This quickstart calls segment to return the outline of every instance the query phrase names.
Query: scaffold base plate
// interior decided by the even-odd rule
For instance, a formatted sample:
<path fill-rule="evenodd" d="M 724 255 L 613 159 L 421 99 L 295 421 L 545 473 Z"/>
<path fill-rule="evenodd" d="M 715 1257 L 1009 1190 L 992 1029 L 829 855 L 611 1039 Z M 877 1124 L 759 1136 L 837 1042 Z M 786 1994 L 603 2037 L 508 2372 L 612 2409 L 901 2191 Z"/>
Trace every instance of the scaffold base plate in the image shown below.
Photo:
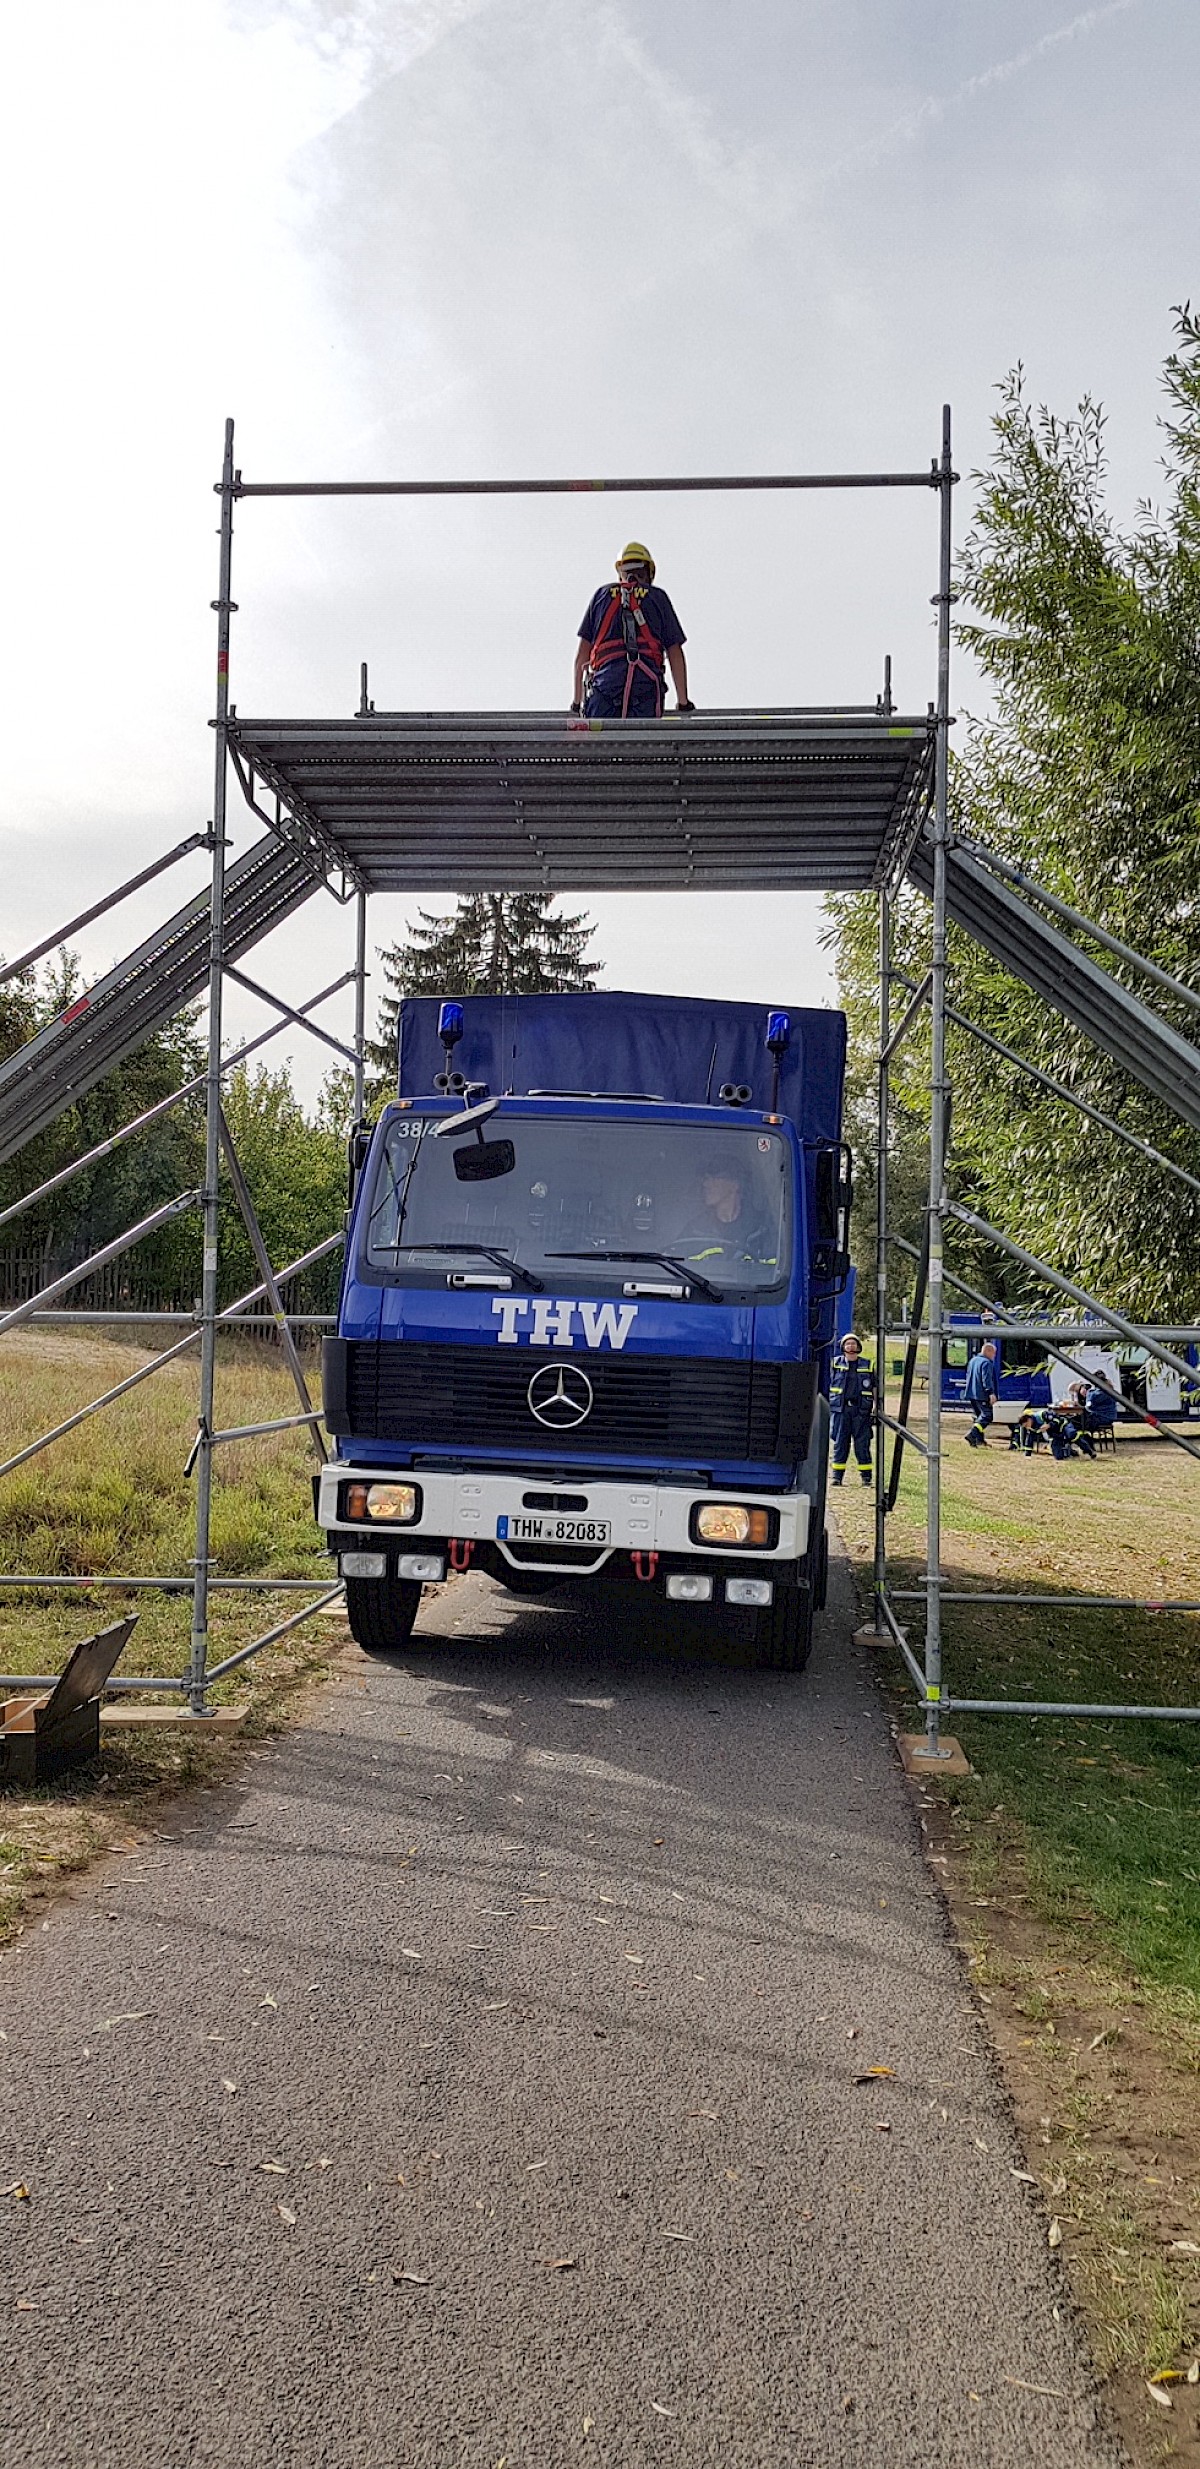
<path fill-rule="evenodd" d="M 929 1754 L 927 1735 L 923 1732 L 915 1735 L 899 1734 L 898 1747 L 905 1772 L 914 1777 L 966 1777 L 974 1772 L 959 1742 L 951 1735 L 941 1734 L 936 1757 Z"/>

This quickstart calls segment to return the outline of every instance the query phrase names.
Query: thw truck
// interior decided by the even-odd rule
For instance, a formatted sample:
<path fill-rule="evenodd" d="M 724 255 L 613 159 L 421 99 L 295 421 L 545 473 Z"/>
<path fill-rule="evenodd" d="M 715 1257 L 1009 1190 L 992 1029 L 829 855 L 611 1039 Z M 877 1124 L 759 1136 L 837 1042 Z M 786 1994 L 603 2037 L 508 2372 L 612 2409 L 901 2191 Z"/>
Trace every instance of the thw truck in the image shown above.
<path fill-rule="evenodd" d="M 351 1630 L 367 1650 L 386 1653 L 406 1644 L 424 1586 L 471 1567 L 526 1595 L 574 1580 L 608 1596 L 654 1596 L 719 1621 L 776 1668 L 802 1667 L 824 1591 L 828 1368 L 846 1262 L 851 1163 L 841 1138 L 846 1021 L 836 1012 L 597 992 L 402 1004 L 397 1098 L 353 1148 L 354 1192 L 336 1337 L 325 1341 L 324 1414 L 337 1451 L 319 1479 L 318 1516 L 344 1581 Z"/>

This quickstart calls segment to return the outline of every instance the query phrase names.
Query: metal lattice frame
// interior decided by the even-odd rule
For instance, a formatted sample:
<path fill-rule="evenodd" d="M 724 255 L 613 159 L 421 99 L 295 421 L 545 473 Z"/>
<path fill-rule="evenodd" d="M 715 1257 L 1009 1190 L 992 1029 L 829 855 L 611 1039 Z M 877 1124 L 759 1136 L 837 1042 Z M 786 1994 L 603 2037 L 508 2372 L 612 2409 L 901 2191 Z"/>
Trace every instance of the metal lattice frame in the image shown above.
<path fill-rule="evenodd" d="M 985 850 L 956 844 L 949 816 L 953 468 L 949 409 L 944 411 L 940 454 L 926 471 L 478 482 L 246 482 L 233 462 L 233 422 L 226 422 L 221 498 L 213 821 L 2 973 L 1 983 L 196 848 L 211 854 L 211 887 L 0 1071 L 0 1157 L 12 1153 L 208 983 L 206 1071 L 3 1212 L 2 1225 L 203 1087 L 206 1117 L 205 1181 L 0 1321 L 127 1321 L 129 1314 L 54 1311 L 52 1301 L 167 1217 L 196 1204 L 204 1211 L 204 1268 L 200 1314 L 139 1314 L 186 1332 L 146 1365 L 0 1465 L 1 1477 L 198 1343 L 200 1350 L 195 1553 L 191 1577 L 3 1577 L 0 1588 L 111 1585 L 191 1596 L 191 1658 L 183 1679 L 125 1678 L 112 1687 L 179 1691 L 202 1718 L 212 1684 L 338 1597 L 322 1580 L 223 1579 L 211 1565 L 211 1510 L 216 1449 L 239 1434 L 214 1428 L 217 1335 L 265 1295 L 293 1376 L 299 1412 L 254 1430 L 308 1429 L 318 1458 L 326 1454 L 291 1328 L 329 1324 L 327 1315 L 287 1315 L 280 1288 L 342 1241 L 340 1233 L 274 1273 L 221 1106 L 222 1075 L 287 1025 L 303 1025 L 352 1063 L 356 1121 L 364 1106 L 367 898 L 370 890 L 877 887 L 880 919 L 876 1270 L 877 1386 L 874 1596 L 876 1631 L 894 1640 L 921 1695 L 927 1756 L 936 1760 L 947 1711 L 1200 1717 L 1200 1708 L 1064 1707 L 953 1698 L 942 1682 L 942 1606 L 949 1601 L 1040 1602 L 1040 1596 L 954 1589 L 941 1570 L 941 1384 L 947 1283 L 989 1311 L 988 1299 L 943 1268 L 945 1226 L 962 1220 L 1008 1251 L 1090 1315 L 1090 1323 L 1011 1324 L 1066 1360 L 1098 1319 L 1185 1371 L 1173 1348 L 1200 1330 L 1149 1330 L 1127 1322 L 947 1197 L 947 1024 L 951 1019 L 1196 1189 L 1196 1178 L 995 1040 L 946 1000 L 947 919 L 961 924 L 1193 1124 L 1200 1121 L 1200 1057 L 1058 929 L 1068 925 L 1197 1009 L 1199 998 Z M 906 720 L 893 712 L 889 664 L 877 706 L 598 726 L 542 714 L 376 715 L 366 689 L 353 722 L 242 721 L 228 691 L 234 504 L 248 498 L 829 490 L 932 489 L 939 503 L 937 695 L 927 717 Z M 890 1060 L 926 1004 L 931 1018 L 929 1192 L 898 1417 L 886 1412 L 884 1370 L 889 1328 L 888 1120 Z M 298 1008 L 287 1005 L 233 965 L 257 938 L 320 888 L 356 908 L 353 966 Z M 920 1591 L 889 1588 L 886 1528 L 905 1444 L 927 1459 L 927 1571 Z M 319 1595 L 220 1664 L 209 1662 L 209 1597 L 221 1590 Z M 222 1311 L 217 1302 L 218 1171 L 223 1157 L 260 1271 L 260 1283 Z M 932 967 L 916 988 L 892 967 L 891 904 L 905 875 L 928 891 L 933 910 Z M 282 1017 L 231 1056 L 222 1056 L 222 996 L 226 976 L 271 1004 Z M 227 868 L 227 788 L 230 768 L 267 837 Z M 321 1030 L 311 1013 L 349 982 L 356 988 L 351 1046 Z M 919 1342 L 929 1365 L 929 1434 L 922 1443 L 907 1421 Z M 918 1600 L 927 1607 L 923 1659 L 915 1655 L 893 1607 Z M 911 998 L 893 1029 L 890 989 L 899 982 Z M 1200 1457 L 1196 1443 L 1170 1430 L 1177 1447 Z"/>

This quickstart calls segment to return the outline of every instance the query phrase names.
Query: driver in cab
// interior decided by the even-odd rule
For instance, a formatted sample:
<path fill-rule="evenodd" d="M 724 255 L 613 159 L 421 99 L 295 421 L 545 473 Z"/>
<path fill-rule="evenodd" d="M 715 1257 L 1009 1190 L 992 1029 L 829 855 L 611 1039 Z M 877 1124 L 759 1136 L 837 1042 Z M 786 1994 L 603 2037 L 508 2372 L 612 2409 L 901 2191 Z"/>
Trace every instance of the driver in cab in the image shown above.
<path fill-rule="evenodd" d="M 742 1175 L 728 1159 L 718 1156 L 706 1160 L 699 1176 L 697 1203 L 689 1215 L 685 1231 L 675 1239 L 672 1248 L 681 1259 L 702 1270 L 723 1269 L 732 1282 L 738 1282 L 738 1272 L 747 1265 L 776 1267 L 777 1251 L 775 1236 L 756 1215 Z"/>

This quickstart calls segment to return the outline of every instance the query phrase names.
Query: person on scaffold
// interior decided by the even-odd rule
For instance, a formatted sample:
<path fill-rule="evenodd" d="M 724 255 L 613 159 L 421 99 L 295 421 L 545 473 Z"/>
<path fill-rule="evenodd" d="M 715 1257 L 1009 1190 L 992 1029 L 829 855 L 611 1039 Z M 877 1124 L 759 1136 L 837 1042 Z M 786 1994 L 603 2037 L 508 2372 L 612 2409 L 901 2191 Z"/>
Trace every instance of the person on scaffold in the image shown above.
<path fill-rule="evenodd" d="M 616 562 L 617 584 L 602 586 L 593 596 L 579 630 L 571 711 L 592 718 L 662 717 L 665 688 L 664 661 L 669 666 L 680 713 L 691 714 L 682 628 L 668 596 L 654 584 L 655 563 L 642 542 L 629 542 Z"/>

